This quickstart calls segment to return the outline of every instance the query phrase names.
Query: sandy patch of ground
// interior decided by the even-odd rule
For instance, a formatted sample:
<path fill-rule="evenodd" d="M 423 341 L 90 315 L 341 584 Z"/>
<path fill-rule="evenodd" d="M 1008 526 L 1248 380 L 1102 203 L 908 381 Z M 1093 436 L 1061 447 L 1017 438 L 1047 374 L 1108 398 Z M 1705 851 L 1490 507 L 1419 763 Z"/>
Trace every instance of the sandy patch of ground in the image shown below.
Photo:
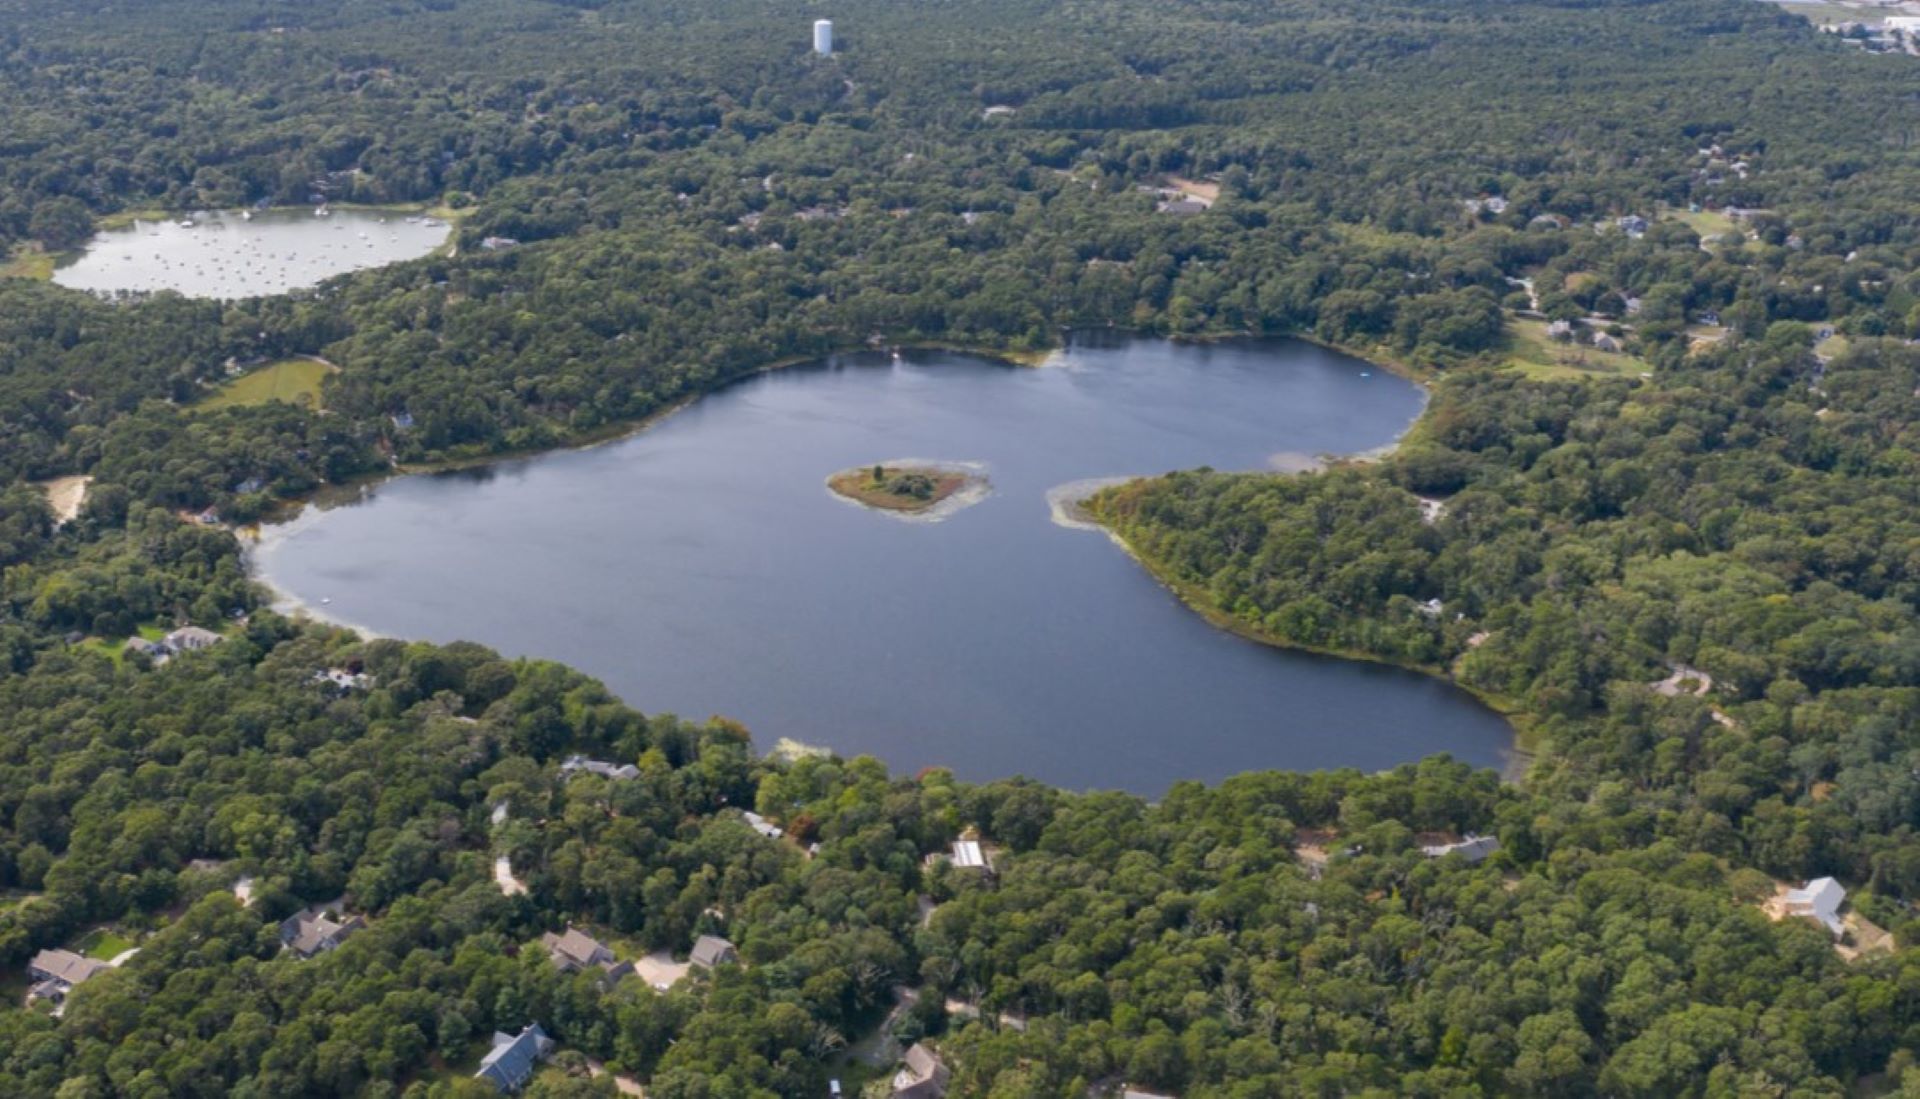
<path fill-rule="evenodd" d="M 1218 183 L 1191 180 L 1176 176 L 1169 178 L 1169 184 L 1188 196 L 1205 202 L 1210 205 L 1219 200 L 1221 189 Z"/>
<path fill-rule="evenodd" d="M 74 475 L 55 478 L 42 483 L 55 516 L 56 525 L 62 525 L 76 518 L 84 502 L 87 490 L 93 478 L 83 475 Z"/>
<path fill-rule="evenodd" d="M 1713 683 L 1711 676 L 1704 672 L 1686 665 L 1672 665 L 1672 675 L 1651 685 L 1655 692 L 1665 697 L 1675 697 L 1684 693 L 1696 696 L 1705 696 L 1711 691 Z"/>
<path fill-rule="evenodd" d="M 686 977 L 692 966 L 686 962 L 676 962 L 669 951 L 655 951 L 633 962 L 636 974 L 657 990 L 665 990 Z"/>
<path fill-rule="evenodd" d="M 622 1074 L 613 1074 L 612 1079 L 616 1088 L 621 1094 L 645 1097 L 646 1092 L 639 1081 L 630 1076 Z M 596 1079 L 608 1074 L 603 1062 L 588 1057 L 586 1061 L 590 1077 Z"/>
<path fill-rule="evenodd" d="M 493 874 L 494 879 L 503 893 L 508 896 L 523 895 L 528 892 L 527 887 L 513 875 L 509 857 L 504 855 L 495 858 Z"/>

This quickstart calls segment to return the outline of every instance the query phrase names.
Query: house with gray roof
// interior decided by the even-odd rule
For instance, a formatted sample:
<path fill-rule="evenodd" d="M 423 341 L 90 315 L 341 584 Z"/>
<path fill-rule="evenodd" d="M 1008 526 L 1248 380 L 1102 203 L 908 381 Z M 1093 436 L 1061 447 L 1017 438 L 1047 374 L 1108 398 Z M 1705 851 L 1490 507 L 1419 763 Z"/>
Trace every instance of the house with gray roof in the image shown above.
<path fill-rule="evenodd" d="M 1422 853 L 1430 858 L 1442 858 L 1451 854 L 1459 854 L 1470 863 L 1479 863 L 1500 849 L 1500 845 L 1497 837 L 1470 835 L 1458 842 L 1428 845 L 1421 847 Z"/>
<path fill-rule="evenodd" d="M 28 963 L 27 972 L 33 982 L 27 997 L 29 1004 L 40 999 L 60 1004 L 72 989 L 100 972 L 111 968 L 109 963 L 85 957 L 68 949 L 41 950 Z"/>
<path fill-rule="evenodd" d="M 203 650 L 221 642 L 223 637 L 214 632 L 197 626 L 187 626 L 175 630 L 165 635 L 165 643 L 169 649 L 176 653 Z"/>
<path fill-rule="evenodd" d="M 318 907 L 309 907 L 282 921 L 280 928 L 280 938 L 284 947 L 303 960 L 337 948 L 349 936 L 366 926 L 363 917 L 355 916 L 342 920 L 334 912 Z"/>
<path fill-rule="evenodd" d="M 693 965 L 710 969 L 725 964 L 738 964 L 740 959 L 737 949 L 731 942 L 718 936 L 702 935 L 696 941 L 688 958 Z"/>
<path fill-rule="evenodd" d="M 890 1099 L 942 1099 L 946 1093 L 951 1075 L 950 1070 L 926 1043 L 917 1043 L 907 1051 L 902 1066 L 893 1078 Z"/>
<path fill-rule="evenodd" d="M 603 971 L 603 982 L 613 983 L 635 971 L 633 963 L 619 961 L 611 949 L 585 933 L 569 925 L 562 934 L 544 933 L 541 940 L 556 968 L 568 973 L 597 968 Z"/>
<path fill-rule="evenodd" d="M 540 1062 L 551 1054 L 556 1044 L 536 1022 L 524 1028 L 517 1036 L 495 1031 L 490 1051 L 485 1055 L 475 1076 L 490 1083 L 504 1095 L 519 1091 L 530 1081 Z"/>

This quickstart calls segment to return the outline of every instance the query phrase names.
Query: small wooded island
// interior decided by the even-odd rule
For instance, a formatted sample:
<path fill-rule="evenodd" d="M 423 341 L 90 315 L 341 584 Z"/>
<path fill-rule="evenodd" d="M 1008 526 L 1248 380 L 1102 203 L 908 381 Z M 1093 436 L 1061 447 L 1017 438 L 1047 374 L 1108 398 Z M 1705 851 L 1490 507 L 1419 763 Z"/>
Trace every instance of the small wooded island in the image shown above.
<path fill-rule="evenodd" d="M 893 512 L 914 514 L 927 512 L 965 490 L 984 487 L 986 478 L 959 465 L 891 464 L 876 464 L 841 471 L 828 478 L 828 487 L 841 496 L 866 506 Z"/>

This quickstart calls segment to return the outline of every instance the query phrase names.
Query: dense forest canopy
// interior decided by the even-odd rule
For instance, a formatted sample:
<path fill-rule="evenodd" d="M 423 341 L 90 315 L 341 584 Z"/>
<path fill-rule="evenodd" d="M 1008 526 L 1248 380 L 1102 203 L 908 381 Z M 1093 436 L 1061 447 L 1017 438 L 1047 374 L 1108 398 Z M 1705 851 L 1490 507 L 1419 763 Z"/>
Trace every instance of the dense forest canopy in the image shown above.
<path fill-rule="evenodd" d="M 1128 0 L 784 3 L 743 0 L 153 0 L 0 4 L 0 617 L 0 1093 L 49 1096 L 493 1094 L 471 1076 L 491 1033 L 539 1022 L 561 1049 L 532 1093 L 614 1095 L 586 1059 L 667 1099 L 814 1095 L 887 1078 L 899 1046 L 929 1038 L 963 1095 L 1076 1097 L 1129 1085 L 1187 1096 L 1920 1094 L 1920 538 L 1913 424 L 1920 418 L 1920 61 L 1850 52 L 1773 6 L 1744 0 L 1614 2 Z M 774 362 L 882 339 L 1034 351 L 1075 325 L 1187 336 L 1294 333 L 1377 357 L 1429 381 L 1433 405 L 1395 455 L 1299 477 L 1188 471 L 1104 492 L 1091 508 L 1195 606 L 1267 639 L 1446 673 L 1512 711 L 1536 760 L 1519 784 L 1438 757 L 1382 775 L 1261 773 L 1141 798 L 888 773 L 872 759 L 765 758 L 738 726 L 647 714 L 569 669 L 462 645 L 367 641 L 265 610 L 230 528 L 318 490 L 408 466 L 582 441 Z M 167 294 L 100 300 L 30 277 L 116 214 L 321 202 L 446 206 L 460 217 L 453 250 L 288 295 L 222 303 Z M 702 934 L 729 938 L 742 962 L 663 982 L 557 970 L 539 937 L 571 926 L 677 966 Z M 234 365 L 298 355 L 331 361 L 322 410 L 288 404 L 201 406 Z M 1848 938 L 1762 911 L 1779 887 L 1826 875 L 1850 889 Z M 28 960 L 61 947 L 120 959 L 48 1008 L 24 1003 Z M 281 950 L 280 920 L 329 903 L 367 921 L 336 949 L 303 961 Z M 90 476 L 84 508 L 63 522 L 34 479 Z M 988 844 L 992 875 L 928 860 L 965 834 Z M 143 649 L 190 624 L 225 639 L 157 662 Z M 1491 859 L 1422 851 L 1470 834 L 1498 837 Z M 836 55 L 809 53 L 810 22 L 835 20 Z"/>

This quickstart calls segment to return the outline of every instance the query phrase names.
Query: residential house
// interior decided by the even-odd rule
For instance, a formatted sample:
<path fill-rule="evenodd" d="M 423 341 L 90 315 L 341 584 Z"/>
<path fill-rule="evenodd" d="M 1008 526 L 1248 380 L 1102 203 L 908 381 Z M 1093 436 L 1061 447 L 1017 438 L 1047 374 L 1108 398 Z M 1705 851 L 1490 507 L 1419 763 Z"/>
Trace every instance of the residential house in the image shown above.
<path fill-rule="evenodd" d="M 1152 1092 L 1128 1086 L 1124 1088 L 1121 1094 L 1121 1099 L 1177 1099 L 1177 1097 L 1166 1093 Z"/>
<path fill-rule="evenodd" d="M 28 962 L 27 971 L 33 983 L 28 994 L 28 1003 L 45 999 L 56 1004 L 62 1003 L 72 989 L 98 973 L 111 967 L 107 962 L 91 959 L 65 949 L 41 950 Z"/>
<path fill-rule="evenodd" d="M 223 637 L 214 632 L 197 626 L 187 626 L 168 633 L 163 641 L 171 651 L 177 653 L 203 650 L 221 642 Z"/>
<path fill-rule="evenodd" d="M 569 778 L 580 773 L 589 773 L 613 780 L 625 781 L 638 778 L 640 773 L 635 765 L 629 764 L 616 764 L 598 760 L 589 759 L 581 755 L 576 754 L 567 757 L 561 765 L 561 773 Z"/>
<path fill-rule="evenodd" d="M 481 248 L 487 251 L 501 251 L 515 247 L 520 243 L 517 239 L 503 236 L 487 236 L 481 242 Z"/>
<path fill-rule="evenodd" d="M 737 950 L 731 942 L 723 938 L 710 935 L 703 935 L 698 937 L 690 953 L 689 960 L 692 965 L 710 969 L 727 964 L 739 964 L 740 958 Z"/>
<path fill-rule="evenodd" d="M 1650 226 L 1646 218 L 1636 215 L 1626 215 L 1616 219 L 1616 225 L 1623 231 L 1631 236 L 1638 237 L 1644 234 Z"/>
<path fill-rule="evenodd" d="M 1550 338 L 1567 340 L 1571 339 L 1574 333 L 1574 326 L 1570 321 L 1562 319 L 1553 321 L 1547 326 L 1547 333 Z"/>
<path fill-rule="evenodd" d="M 1158 212 L 1180 216 L 1190 216 L 1202 213 L 1209 209 L 1209 203 L 1189 196 L 1178 199 L 1159 202 L 1156 208 Z"/>
<path fill-rule="evenodd" d="M 164 663 L 172 654 L 163 642 L 154 642 L 138 637 L 130 637 L 122 649 L 126 654 L 140 654 L 146 656 L 156 664 Z"/>
<path fill-rule="evenodd" d="M 548 1058 L 556 1044 L 538 1024 L 526 1026 L 517 1036 L 495 1031 L 490 1051 L 484 1056 L 475 1077 L 487 1081 L 503 1094 L 515 1093 L 530 1081 L 540 1062 Z"/>
<path fill-rule="evenodd" d="M 1813 919 L 1825 926 L 1836 939 L 1844 937 L 1845 927 L 1838 915 L 1838 910 L 1845 901 L 1846 891 L 1833 877 L 1823 877 L 1807 882 L 1803 888 L 1791 890 L 1785 895 L 1783 907 L 1787 915 Z"/>
<path fill-rule="evenodd" d="M 743 817 L 752 829 L 765 838 L 778 840 L 784 835 L 783 830 L 763 816 L 753 811 L 743 811 Z"/>
<path fill-rule="evenodd" d="M 983 117 L 988 119 L 1011 116 L 1016 113 L 1016 108 L 1009 105 L 995 105 L 984 108 Z"/>
<path fill-rule="evenodd" d="M 1622 345 L 1619 340 L 1609 334 L 1603 332 L 1594 334 L 1592 341 L 1592 345 L 1595 349 L 1603 352 L 1614 353 L 1621 351 Z"/>
<path fill-rule="evenodd" d="M 1460 854 L 1467 862 L 1477 864 L 1499 850 L 1500 845 L 1497 837 L 1487 836 L 1470 835 L 1458 842 L 1428 845 L 1421 847 L 1422 854 L 1430 858 L 1441 858 L 1451 854 Z"/>
<path fill-rule="evenodd" d="M 610 948 L 593 938 L 569 925 L 563 934 L 544 933 L 541 940 L 553 964 L 563 972 L 570 973 L 597 967 L 603 971 L 603 978 L 606 983 L 612 983 L 634 972 L 633 963 L 618 961 Z"/>
<path fill-rule="evenodd" d="M 925 857 L 924 864 L 930 870 L 943 862 L 957 868 L 975 870 L 991 875 L 994 871 L 991 854 L 979 838 L 976 830 L 969 828 L 953 843 L 948 851 L 935 852 Z"/>
<path fill-rule="evenodd" d="M 951 1074 L 947 1067 L 926 1043 L 917 1043 L 906 1052 L 903 1065 L 892 1080 L 891 1099 L 942 1099 L 946 1093 Z"/>
<path fill-rule="evenodd" d="M 313 680 L 327 686 L 329 690 L 343 695 L 352 691 L 369 689 L 374 681 L 370 675 L 339 668 L 331 668 L 314 672 Z"/>
<path fill-rule="evenodd" d="M 334 912 L 318 907 L 309 907 L 282 921 L 280 928 L 280 937 L 284 947 L 303 960 L 337 948 L 344 940 L 365 926 L 363 917 L 354 916 L 341 921 Z"/>

